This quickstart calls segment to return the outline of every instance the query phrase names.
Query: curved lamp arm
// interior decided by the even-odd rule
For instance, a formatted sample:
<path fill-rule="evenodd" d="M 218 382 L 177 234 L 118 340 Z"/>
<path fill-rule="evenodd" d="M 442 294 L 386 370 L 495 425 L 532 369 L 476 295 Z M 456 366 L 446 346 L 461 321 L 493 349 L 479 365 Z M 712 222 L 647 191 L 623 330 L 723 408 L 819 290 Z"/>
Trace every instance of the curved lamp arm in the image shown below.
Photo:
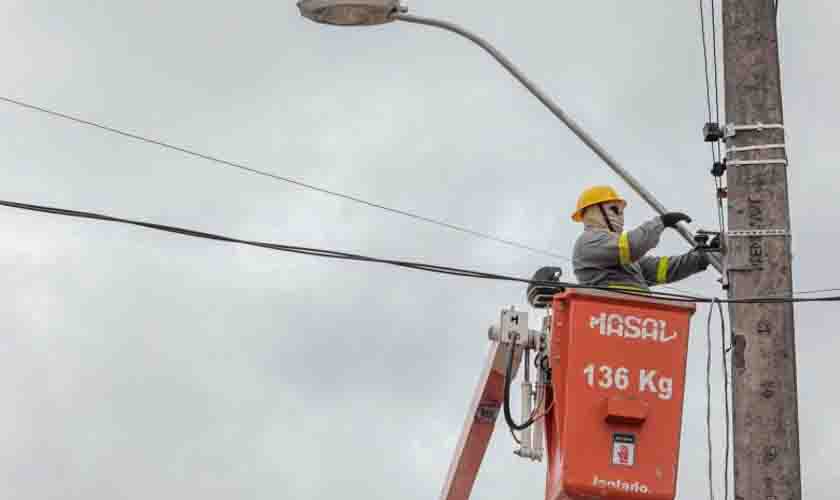
<path fill-rule="evenodd" d="M 509 60 L 486 40 L 456 24 L 445 21 L 396 12 L 391 15 L 392 19 L 410 23 L 432 26 L 452 32 L 468 39 L 486 51 L 509 72 L 535 97 L 560 120 L 585 144 L 599 157 L 643 199 L 657 212 L 661 215 L 667 212 L 666 208 L 635 178 L 617 162 L 614 158 L 569 116 L 544 92 Z M 685 223 L 680 223 L 676 228 L 682 237 L 691 244 L 695 244 L 694 235 Z M 722 271 L 721 262 L 717 255 L 709 254 L 711 263 L 718 271 Z"/>

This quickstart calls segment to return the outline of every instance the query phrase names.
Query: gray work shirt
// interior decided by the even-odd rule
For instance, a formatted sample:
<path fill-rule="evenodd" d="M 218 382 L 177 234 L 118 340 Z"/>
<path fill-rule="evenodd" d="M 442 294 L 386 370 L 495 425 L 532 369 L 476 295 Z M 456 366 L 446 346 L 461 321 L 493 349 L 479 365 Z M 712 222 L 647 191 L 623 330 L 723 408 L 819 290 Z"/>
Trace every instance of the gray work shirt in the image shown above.
<path fill-rule="evenodd" d="M 681 255 L 665 257 L 645 256 L 649 251 L 656 247 L 664 228 L 661 218 L 657 217 L 629 231 L 625 231 L 620 234 L 596 227 L 587 227 L 575 243 L 573 257 L 574 272 L 579 283 L 587 285 L 629 287 L 647 290 L 649 286 L 675 282 L 706 269 L 709 263 L 706 254 L 694 251 Z"/>

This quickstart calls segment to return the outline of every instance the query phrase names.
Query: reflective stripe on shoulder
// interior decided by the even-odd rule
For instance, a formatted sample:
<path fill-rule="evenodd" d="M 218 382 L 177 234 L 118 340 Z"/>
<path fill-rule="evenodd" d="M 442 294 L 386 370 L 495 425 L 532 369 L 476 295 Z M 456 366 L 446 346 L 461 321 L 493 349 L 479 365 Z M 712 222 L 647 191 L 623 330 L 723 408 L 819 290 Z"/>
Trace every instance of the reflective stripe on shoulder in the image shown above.
<path fill-rule="evenodd" d="M 620 263 L 623 265 L 628 265 L 632 263 L 629 242 L 628 234 L 625 230 L 620 236 L 618 242 L 619 253 Z"/>
<path fill-rule="evenodd" d="M 667 282 L 668 275 L 669 261 L 669 257 L 661 257 L 658 263 L 656 280 L 658 284 L 662 284 Z"/>

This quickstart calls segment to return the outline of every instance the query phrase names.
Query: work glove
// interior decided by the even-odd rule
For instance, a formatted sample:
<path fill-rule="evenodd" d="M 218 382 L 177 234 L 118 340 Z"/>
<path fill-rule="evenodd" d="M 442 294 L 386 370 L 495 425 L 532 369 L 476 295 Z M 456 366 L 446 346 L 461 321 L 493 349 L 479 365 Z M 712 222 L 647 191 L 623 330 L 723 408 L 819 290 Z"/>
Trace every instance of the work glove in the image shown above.
<path fill-rule="evenodd" d="M 675 228 L 678 222 L 684 221 L 685 222 L 691 222 L 692 219 L 687 215 L 683 213 L 677 212 L 670 212 L 661 216 L 661 219 L 665 227 Z"/>

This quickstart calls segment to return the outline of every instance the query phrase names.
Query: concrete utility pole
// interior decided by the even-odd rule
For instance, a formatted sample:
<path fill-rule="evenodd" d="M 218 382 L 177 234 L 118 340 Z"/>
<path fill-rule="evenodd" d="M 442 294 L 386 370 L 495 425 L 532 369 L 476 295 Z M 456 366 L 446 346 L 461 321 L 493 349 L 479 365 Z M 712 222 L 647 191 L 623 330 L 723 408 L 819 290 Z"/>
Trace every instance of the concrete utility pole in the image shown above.
<path fill-rule="evenodd" d="M 735 125 L 735 136 L 727 139 L 728 161 L 727 168 L 729 233 L 728 264 L 731 297 L 789 295 L 792 291 L 791 248 L 786 155 L 781 96 L 777 30 L 774 0 L 722 0 L 725 71 L 726 122 Z M 730 306 L 733 333 L 734 471 L 736 500 L 801 500 L 800 464 L 793 306 L 789 303 L 779 304 L 734 304 Z"/>

